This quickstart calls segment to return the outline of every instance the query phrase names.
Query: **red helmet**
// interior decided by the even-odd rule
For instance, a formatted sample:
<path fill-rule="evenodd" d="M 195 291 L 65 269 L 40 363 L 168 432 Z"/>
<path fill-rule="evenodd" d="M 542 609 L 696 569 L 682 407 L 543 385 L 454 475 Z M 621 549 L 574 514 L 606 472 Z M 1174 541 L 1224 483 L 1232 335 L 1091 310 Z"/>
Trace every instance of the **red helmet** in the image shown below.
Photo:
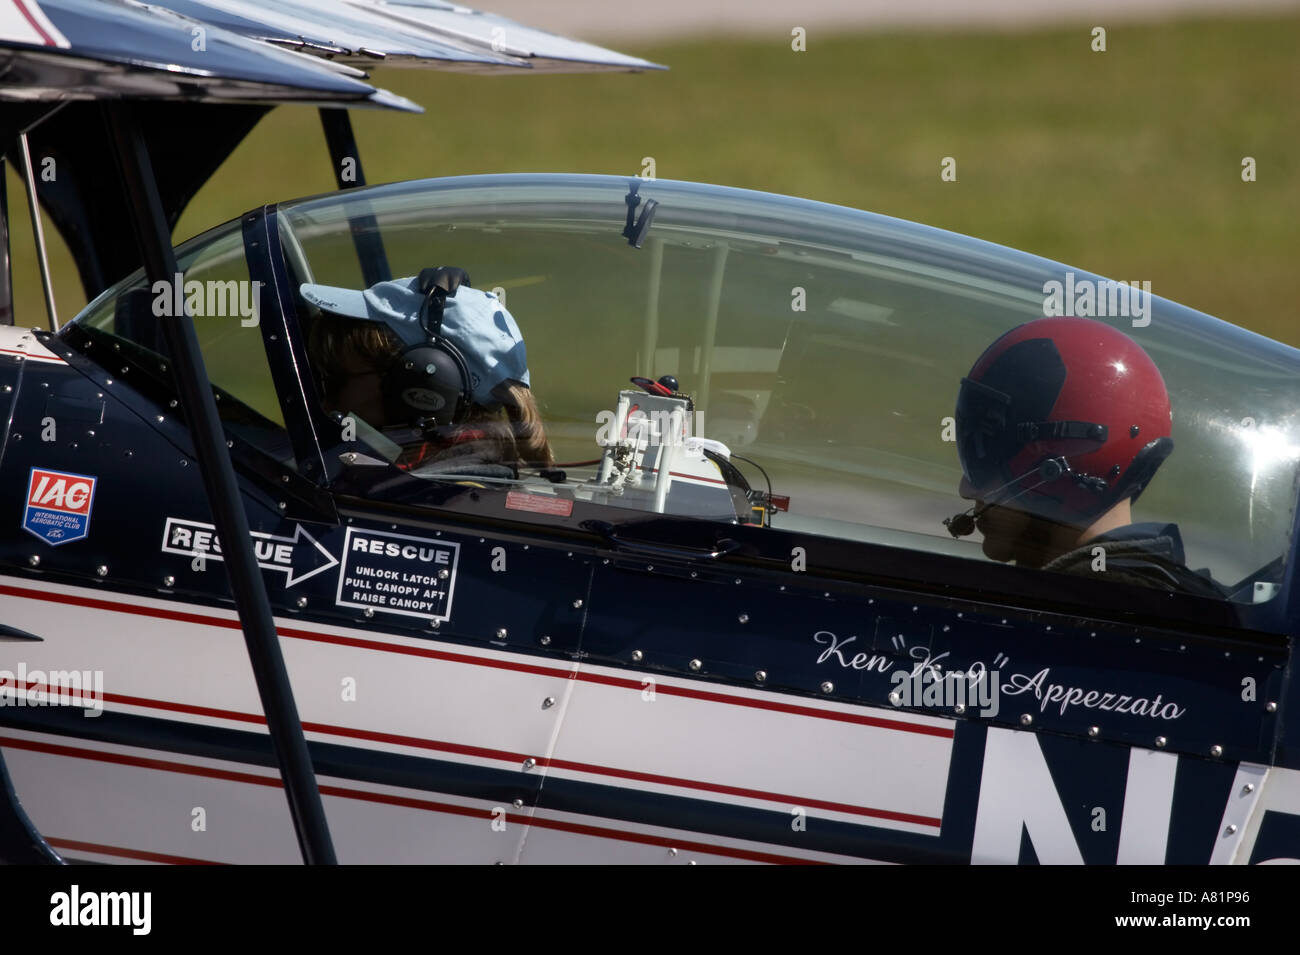
<path fill-rule="evenodd" d="M 1127 335 L 1101 322 L 1079 317 L 1053 317 L 1027 322 L 1002 335 L 978 359 L 961 386 L 955 415 L 959 456 L 966 479 L 989 504 L 1009 504 L 1056 521 L 1084 527 L 1124 497 L 1137 497 L 1172 450 L 1170 400 L 1161 374 L 1147 353 Z"/>

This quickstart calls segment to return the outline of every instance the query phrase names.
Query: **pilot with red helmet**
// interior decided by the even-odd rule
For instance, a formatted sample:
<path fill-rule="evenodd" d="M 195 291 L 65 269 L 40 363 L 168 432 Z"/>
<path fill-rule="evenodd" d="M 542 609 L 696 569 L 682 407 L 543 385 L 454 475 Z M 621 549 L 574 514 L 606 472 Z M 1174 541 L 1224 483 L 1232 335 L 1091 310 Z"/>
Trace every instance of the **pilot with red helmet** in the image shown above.
<path fill-rule="evenodd" d="M 959 459 L 963 470 L 960 494 L 976 506 L 944 522 L 955 537 L 981 530 L 984 553 L 991 559 L 1060 572 L 1094 575 L 1141 585 L 1220 598 L 1225 594 L 1206 573 L 1188 570 L 1177 525 L 1132 522 L 1131 507 L 1173 449 L 1170 399 L 1160 372 L 1145 351 L 1125 334 L 1097 320 L 1056 316 L 1028 322 L 1002 335 L 981 355 L 962 382 L 955 415 Z"/>

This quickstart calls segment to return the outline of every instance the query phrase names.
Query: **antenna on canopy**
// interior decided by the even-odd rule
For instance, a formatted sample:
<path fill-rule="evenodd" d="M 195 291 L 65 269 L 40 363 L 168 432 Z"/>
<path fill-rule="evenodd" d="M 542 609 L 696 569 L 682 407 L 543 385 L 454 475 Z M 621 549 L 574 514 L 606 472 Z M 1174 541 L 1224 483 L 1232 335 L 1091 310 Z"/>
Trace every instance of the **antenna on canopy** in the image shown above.
<path fill-rule="evenodd" d="M 634 216 L 641 201 L 639 194 L 640 181 L 633 179 L 629 185 L 629 191 L 625 198 L 627 209 L 627 218 L 625 227 L 621 235 L 628 239 L 629 245 L 637 249 L 641 248 L 654 217 L 655 211 L 659 203 L 653 199 L 647 199 L 638 219 Z"/>

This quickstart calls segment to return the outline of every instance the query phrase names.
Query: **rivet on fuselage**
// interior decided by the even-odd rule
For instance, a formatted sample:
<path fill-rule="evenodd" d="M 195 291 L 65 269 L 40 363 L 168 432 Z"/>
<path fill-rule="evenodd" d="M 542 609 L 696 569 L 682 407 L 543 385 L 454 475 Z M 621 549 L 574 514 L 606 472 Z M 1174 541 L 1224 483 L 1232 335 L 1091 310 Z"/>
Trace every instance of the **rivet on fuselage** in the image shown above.
<path fill-rule="evenodd" d="M 163 577 L 163 583 L 165 587 L 172 587 L 175 582 L 174 576 L 168 575 Z"/>
<path fill-rule="evenodd" d="M 1158 736 L 1155 740 L 1155 744 L 1157 748 L 1164 748 L 1167 744 L 1167 738 L 1163 736 Z"/>
<path fill-rule="evenodd" d="M 539 643 L 544 646 L 550 645 L 552 638 L 548 635 L 542 635 L 539 639 Z"/>
<path fill-rule="evenodd" d="M 754 675 L 756 682 L 762 683 L 766 681 L 767 675 L 766 671 L 762 670 L 757 670 Z"/>
<path fill-rule="evenodd" d="M 631 654 L 631 658 L 632 662 L 641 662 L 644 656 L 642 651 L 638 649 L 639 650 L 633 650 Z"/>
<path fill-rule="evenodd" d="M 834 689 L 834 685 L 831 681 L 826 681 L 821 683 L 820 688 L 821 692 L 827 694 L 832 693 Z"/>
<path fill-rule="evenodd" d="M 296 600 L 296 606 L 299 608 L 303 608 L 307 606 L 308 602 L 308 598 L 305 596 L 299 596 Z"/>
<path fill-rule="evenodd" d="M 1211 756 L 1216 757 L 1216 758 L 1221 756 L 1223 752 L 1223 749 L 1221 745 L 1216 744 L 1211 747 L 1210 752 Z"/>
<path fill-rule="evenodd" d="M 691 659 L 688 664 L 689 668 L 693 671 L 699 671 L 702 667 L 702 661 L 698 659 Z"/>
<path fill-rule="evenodd" d="M 741 613 L 738 617 L 738 622 L 741 624 L 747 624 L 749 620 L 749 615 L 746 613 Z"/>
<path fill-rule="evenodd" d="M 554 705 L 556 701 L 553 696 L 548 696 L 543 700 L 542 705 L 542 709 L 548 709 Z"/>
<path fill-rule="evenodd" d="M 1090 726 L 1088 729 L 1088 736 L 1094 738 L 1099 735 L 1099 726 Z"/>
<path fill-rule="evenodd" d="M 99 565 L 96 569 L 96 573 L 100 576 L 107 576 L 109 568 L 105 565 Z"/>
<path fill-rule="evenodd" d="M 506 628 L 498 628 L 495 635 L 497 640 L 504 640 L 508 637 L 508 632 Z"/>
<path fill-rule="evenodd" d="M 1032 724 L 1033 720 L 1033 716 L 1027 713 L 1021 715 L 1020 720 L 1021 725 L 1028 726 Z"/>
<path fill-rule="evenodd" d="M 40 562 L 40 557 L 37 555 L 31 555 L 28 559 L 28 564 L 34 567 L 39 566 Z"/>
<path fill-rule="evenodd" d="M 363 615 L 367 618 L 373 618 L 374 614 L 373 608 L 365 608 L 363 611 Z"/>
<path fill-rule="evenodd" d="M 536 765 L 536 761 L 533 757 L 528 757 L 523 763 L 523 770 L 525 771 L 532 770 Z"/>

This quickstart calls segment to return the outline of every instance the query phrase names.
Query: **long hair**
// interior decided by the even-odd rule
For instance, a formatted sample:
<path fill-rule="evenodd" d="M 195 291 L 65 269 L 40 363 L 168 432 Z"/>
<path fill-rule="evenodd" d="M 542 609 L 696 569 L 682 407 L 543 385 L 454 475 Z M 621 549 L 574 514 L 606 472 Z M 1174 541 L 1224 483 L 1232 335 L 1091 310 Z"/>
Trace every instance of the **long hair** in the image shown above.
<path fill-rule="evenodd" d="M 350 373 L 349 360 L 365 363 L 377 371 L 384 370 L 400 349 L 400 343 L 389 329 L 372 321 L 320 317 L 313 323 L 308 340 L 309 363 L 315 372 L 327 410 L 349 410 L 327 407 L 334 404 L 343 385 Z"/>
<path fill-rule="evenodd" d="M 471 401 L 465 421 L 449 429 L 439 429 L 439 443 L 458 445 L 474 441 L 485 441 L 495 446 L 490 458 L 517 467 L 547 468 L 553 466 L 555 459 L 546 436 L 543 419 L 530 387 L 510 380 L 497 386 L 492 394 L 501 402 L 500 407 L 487 407 Z M 318 379 L 327 410 L 345 410 L 330 407 L 350 373 L 349 362 L 366 364 L 378 371 L 384 370 L 400 350 L 400 343 L 388 328 L 371 321 L 327 318 L 318 318 L 311 329 L 308 346 L 309 359 Z"/>
<path fill-rule="evenodd" d="M 495 393 L 501 400 L 516 458 L 522 466 L 548 468 L 555 464 L 554 455 L 547 439 L 541 414 L 531 389 L 521 383 L 510 381 L 498 386 Z"/>

